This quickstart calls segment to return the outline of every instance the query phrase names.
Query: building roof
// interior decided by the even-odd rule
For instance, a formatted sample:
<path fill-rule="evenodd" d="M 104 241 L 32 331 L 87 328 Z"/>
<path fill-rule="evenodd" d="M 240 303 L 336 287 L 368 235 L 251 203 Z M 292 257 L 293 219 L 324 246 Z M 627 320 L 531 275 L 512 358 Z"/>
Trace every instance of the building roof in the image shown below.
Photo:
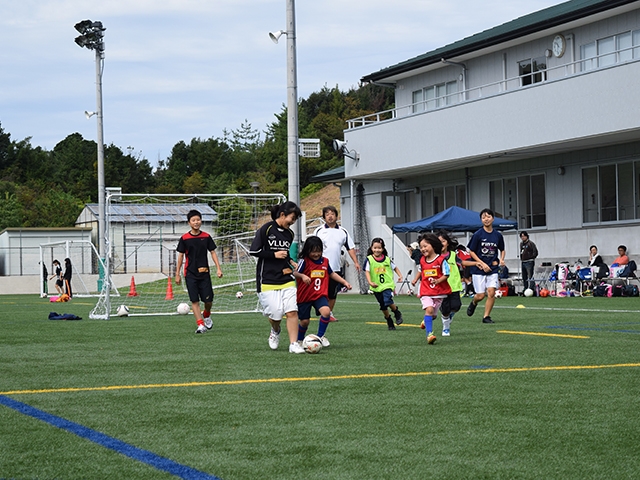
<path fill-rule="evenodd" d="M 111 222 L 122 223 L 136 223 L 141 222 L 164 223 L 182 223 L 186 222 L 186 215 L 190 210 L 195 209 L 201 213 L 203 222 L 211 222 L 217 219 L 217 214 L 214 209 L 208 205 L 203 203 L 197 204 L 112 204 L 108 213 Z M 89 211 L 95 218 L 98 218 L 99 207 L 98 204 L 86 204 L 85 209 Z M 83 215 L 81 214 L 77 223 Z"/>
<path fill-rule="evenodd" d="M 362 77 L 361 82 L 368 83 L 383 82 L 390 77 L 434 64 L 440 63 L 442 59 L 450 59 L 499 44 L 573 21 L 622 6 L 637 2 L 637 0 L 571 0 L 530 14 L 529 14 L 426 53 Z"/>
<path fill-rule="evenodd" d="M 345 169 L 344 165 L 332 169 L 321 173 L 316 175 L 311 178 L 311 182 L 332 182 L 346 179 L 345 178 Z"/>

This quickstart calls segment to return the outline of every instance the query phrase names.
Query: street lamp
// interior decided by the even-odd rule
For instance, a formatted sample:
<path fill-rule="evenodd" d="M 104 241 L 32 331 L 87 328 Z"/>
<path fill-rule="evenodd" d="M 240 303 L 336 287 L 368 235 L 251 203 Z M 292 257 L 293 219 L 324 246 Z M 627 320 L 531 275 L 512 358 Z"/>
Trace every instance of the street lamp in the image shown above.
<path fill-rule="evenodd" d="M 286 15 L 287 29 L 268 34 L 275 44 L 283 33 L 287 38 L 287 109 L 288 115 L 287 120 L 288 144 L 287 148 L 288 154 L 288 199 L 300 206 L 299 164 L 298 137 L 298 119 L 297 86 L 296 49 L 295 0 L 286 0 L 287 11 Z M 301 219 L 293 225 L 295 238 L 292 250 L 292 257 L 297 260 L 298 248 L 298 242 L 302 239 Z"/>
<path fill-rule="evenodd" d="M 82 48 L 87 48 L 95 51 L 96 65 L 96 89 L 97 107 L 96 112 L 84 112 L 87 119 L 96 114 L 97 120 L 98 194 L 99 213 L 98 224 L 99 253 L 101 258 L 105 259 L 106 234 L 105 182 L 104 165 L 103 115 L 102 102 L 102 74 L 104 63 L 104 43 L 103 38 L 105 29 L 100 21 L 83 20 L 75 25 L 75 28 L 81 35 L 75 38 L 75 43 Z"/>

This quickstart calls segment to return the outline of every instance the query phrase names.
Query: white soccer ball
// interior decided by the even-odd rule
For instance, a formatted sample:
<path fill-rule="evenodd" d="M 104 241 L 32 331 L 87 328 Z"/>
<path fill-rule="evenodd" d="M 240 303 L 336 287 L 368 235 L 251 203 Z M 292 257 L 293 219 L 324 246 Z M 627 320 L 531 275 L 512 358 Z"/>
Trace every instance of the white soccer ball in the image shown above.
<path fill-rule="evenodd" d="M 186 303 L 182 302 L 184 303 L 180 303 L 177 307 L 177 312 L 181 315 L 187 315 L 190 311 L 190 306 Z"/>
<path fill-rule="evenodd" d="M 496 289 L 495 293 L 495 297 L 498 298 L 502 297 L 502 295 L 503 295 L 501 290 L 497 289 Z"/>
<path fill-rule="evenodd" d="M 238 291 L 235 296 L 239 299 L 243 298 L 243 292 L 239 291 Z"/>
<path fill-rule="evenodd" d="M 129 312 L 129 308 L 125 305 L 120 305 L 117 310 L 117 315 L 121 317 L 125 317 L 128 316 Z"/>
<path fill-rule="evenodd" d="M 527 288 L 524 292 L 524 296 L 527 297 L 532 297 L 534 293 L 532 289 L 531 288 Z"/>
<path fill-rule="evenodd" d="M 307 353 L 313 353 L 311 354 L 319 353 L 322 349 L 322 342 L 320 338 L 316 335 L 311 334 L 306 336 L 303 340 L 302 345 L 304 349 Z"/>

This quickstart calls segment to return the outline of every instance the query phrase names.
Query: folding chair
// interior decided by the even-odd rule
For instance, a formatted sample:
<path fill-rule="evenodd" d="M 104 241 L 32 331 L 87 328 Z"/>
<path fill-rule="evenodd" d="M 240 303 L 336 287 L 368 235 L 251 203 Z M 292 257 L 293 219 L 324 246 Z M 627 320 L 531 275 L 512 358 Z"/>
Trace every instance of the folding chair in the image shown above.
<path fill-rule="evenodd" d="M 409 279 L 412 273 L 412 272 L 411 268 L 403 278 L 403 280 L 400 284 L 400 287 L 397 292 L 398 295 L 401 294 L 402 290 L 406 285 L 408 289 L 408 295 L 412 295 L 412 287 L 411 282 Z"/>

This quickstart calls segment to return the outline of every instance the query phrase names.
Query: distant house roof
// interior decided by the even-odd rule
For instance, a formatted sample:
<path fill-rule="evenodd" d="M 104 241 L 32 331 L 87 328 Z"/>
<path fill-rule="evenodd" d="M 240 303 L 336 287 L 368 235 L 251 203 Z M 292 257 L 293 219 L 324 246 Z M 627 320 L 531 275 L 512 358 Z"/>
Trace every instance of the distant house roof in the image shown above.
<path fill-rule="evenodd" d="M 638 0 L 572 0 L 529 14 L 445 46 L 362 77 L 361 83 L 382 82 L 390 77 L 441 62 L 442 59 L 448 59 L 456 57 L 499 44 L 560 25 L 577 20 L 618 7 L 636 2 Z"/>
<path fill-rule="evenodd" d="M 344 165 L 341 166 L 316 175 L 310 178 L 311 182 L 331 182 L 335 181 L 344 180 L 345 176 L 345 170 Z"/>
<path fill-rule="evenodd" d="M 190 210 L 195 209 L 201 213 L 203 222 L 211 222 L 217 220 L 217 213 L 207 204 L 200 203 L 200 204 L 121 204 L 110 206 L 109 215 L 111 222 L 122 223 L 137 223 L 141 222 L 162 223 L 182 223 L 186 222 L 186 215 Z M 81 223 L 85 223 L 86 213 L 90 213 L 94 218 L 98 218 L 99 208 L 98 204 L 86 204 L 85 208 L 76 221 L 76 224 Z"/>

